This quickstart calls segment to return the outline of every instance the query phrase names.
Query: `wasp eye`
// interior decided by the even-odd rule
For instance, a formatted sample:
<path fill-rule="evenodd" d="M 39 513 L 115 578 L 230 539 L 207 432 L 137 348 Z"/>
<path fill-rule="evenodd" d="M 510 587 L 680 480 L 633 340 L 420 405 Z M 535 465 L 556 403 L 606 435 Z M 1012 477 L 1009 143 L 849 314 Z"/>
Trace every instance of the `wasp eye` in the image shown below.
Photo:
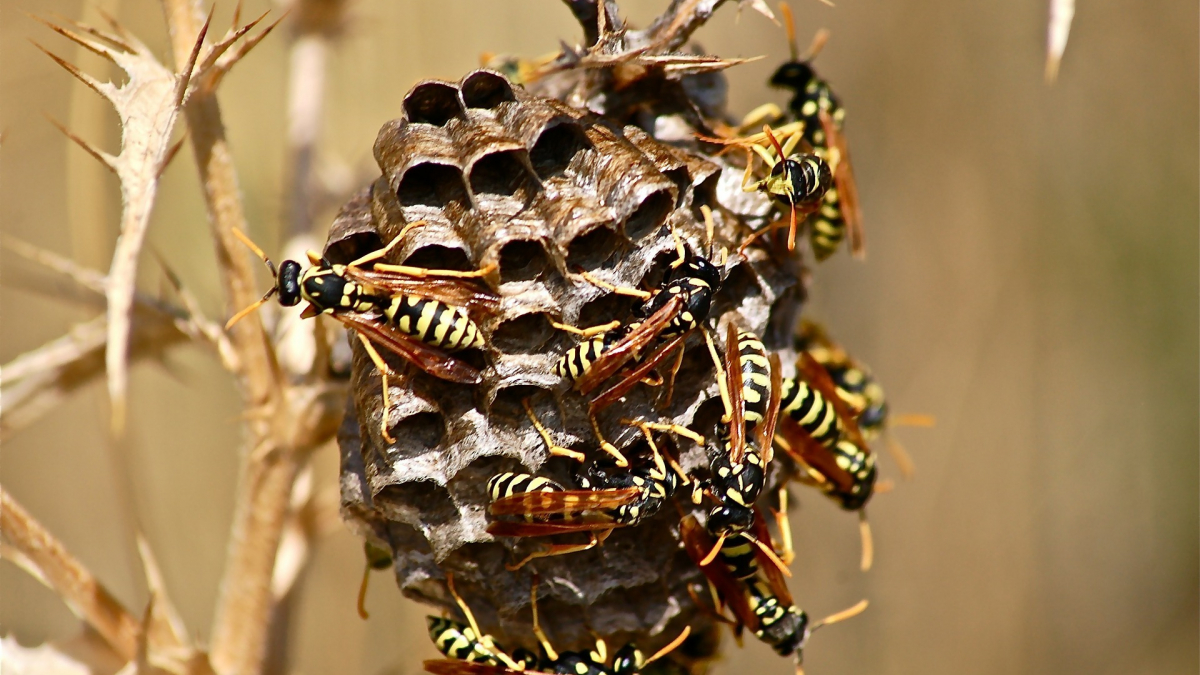
<path fill-rule="evenodd" d="M 288 259 L 282 263 L 278 274 L 277 283 L 280 304 L 284 306 L 294 306 L 299 303 L 301 295 L 300 290 L 300 279 L 301 267 L 299 263 Z"/>

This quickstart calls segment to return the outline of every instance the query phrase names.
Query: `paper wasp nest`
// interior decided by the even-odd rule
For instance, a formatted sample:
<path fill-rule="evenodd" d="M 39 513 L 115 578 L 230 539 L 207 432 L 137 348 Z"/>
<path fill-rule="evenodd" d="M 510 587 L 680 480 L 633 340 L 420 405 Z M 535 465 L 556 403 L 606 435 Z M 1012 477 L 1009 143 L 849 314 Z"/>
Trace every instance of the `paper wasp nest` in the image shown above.
<path fill-rule="evenodd" d="M 502 298 L 501 313 L 482 325 L 488 347 L 462 357 L 482 369 L 483 384 L 471 386 L 442 382 L 411 368 L 409 380 L 391 383 L 391 410 L 382 410 L 380 374 L 355 339 L 351 403 L 341 434 L 343 513 L 370 540 L 393 550 L 396 579 L 407 596 L 452 607 L 445 585 L 446 569 L 486 630 L 508 645 L 531 644 L 529 602 L 531 570 L 540 573 L 539 605 L 549 637 L 562 649 L 591 645 L 591 633 L 652 647 L 674 636 L 685 623 L 701 634 L 712 625 L 711 613 L 698 610 L 684 585 L 702 578 L 678 542 L 679 510 L 670 504 L 640 526 L 615 530 L 602 547 L 535 561 L 516 573 L 504 569 L 541 541 L 494 541 L 487 533 L 487 480 L 500 471 L 534 471 L 574 488 L 577 463 L 549 454 L 521 406 L 526 398 L 559 444 L 604 460 L 587 418 L 587 400 L 554 373 L 555 361 L 579 339 L 550 325 L 551 320 L 582 327 L 628 319 L 635 301 L 595 286 L 577 275 L 584 269 L 614 284 L 655 289 L 676 253 L 672 227 L 695 252 L 708 254 L 701 205 L 715 212 L 717 244 L 730 250 L 723 285 L 714 302 L 710 325 L 736 324 L 759 333 L 771 349 L 787 349 L 802 296 L 798 261 L 777 261 L 755 246 L 741 259 L 736 247 L 770 209 L 764 198 L 740 191 L 741 168 L 657 141 L 644 131 L 528 92 L 492 70 L 476 70 L 458 82 L 422 81 L 406 95 L 402 116 L 382 126 L 373 150 L 383 175 L 344 206 L 331 231 L 326 256 L 341 263 L 388 243 L 406 223 L 424 220 L 390 256 L 389 262 L 436 268 L 471 269 L 499 265 L 485 283 Z M 710 356 L 699 332 L 690 337 L 669 409 L 656 408 L 660 390 L 643 385 L 599 415 L 605 437 L 632 456 L 646 448 L 640 430 L 621 423 L 622 418 L 678 423 L 707 434 L 722 411 Z M 703 450 L 684 438 L 673 445 L 687 470 L 708 465 Z M 378 428 L 385 413 L 397 443 L 385 443 Z M 694 509 L 682 487 L 674 500 L 685 510 Z M 405 367 L 401 358 L 384 354 L 396 369 Z"/>

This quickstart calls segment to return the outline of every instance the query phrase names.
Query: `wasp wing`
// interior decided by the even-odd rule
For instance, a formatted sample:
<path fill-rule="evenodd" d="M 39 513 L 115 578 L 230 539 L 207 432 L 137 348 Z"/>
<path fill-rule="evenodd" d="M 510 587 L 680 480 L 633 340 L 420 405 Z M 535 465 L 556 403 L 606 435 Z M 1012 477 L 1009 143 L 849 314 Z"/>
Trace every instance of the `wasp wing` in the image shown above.
<path fill-rule="evenodd" d="M 756 558 L 759 567 L 763 572 L 772 591 L 782 604 L 789 606 L 793 605 L 793 599 L 788 588 L 786 579 L 775 561 L 768 556 L 761 550 L 756 548 Z M 766 546 L 773 546 L 771 535 L 765 520 L 759 510 L 754 508 L 754 521 L 752 525 L 752 535 L 761 543 Z"/>
<path fill-rule="evenodd" d="M 712 584 L 739 620 L 753 632 L 759 629 L 760 623 L 748 600 L 748 591 L 745 585 L 731 574 L 726 566 L 715 560 L 706 566 L 700 566 L 701 571 Z M 687 553 L 698 566 L 712 549 L 715 544 L 694 516 L 689 515 L 680 521 L 680 533 Z"/>
<path fill-rule="evenodd" d="M 418 277 L 400 273 L 374 269 L 367 269 L 351 266 L 346 268 L 345 275 L 356 281 L 373 287 L 389 294 L 404 294 L 434 299 L 452 306 L 462 307 L 473 316 L 487 316 L 497 314 L 500 308 L 500 298 L 477 283 L 465 280 L 430 277 Z"/>
<path fill-rule="evenodd" d="M 635 501 L 642 492 L 638 487 L 602 490 L 535 491 L 509 495 L 490 503 L 489 512 L 493 515 L 529 515 L 533 516 L 557 514 L 577 513 L 617 508 Z"/>
<path fill-rule="evenodd" d="M 439 660 L 427 660 L 423 662 L 425 671 L 437 675 L 548 675 L 541 671 L 523 670 L 513 670 L 507 667 L 450 659 L 441 659 Z"/>
<path fill-rule="evenodd" d="M 493 521 L 489 523 L 486 531 L 492 536 L 503 537 L 544 537 L 584 532 L 598 532 L 624 526 L 610 518 L 599 514 L 595 514 L 585 519 L 572 522 L 523 522 Z"/>
<path fill-rule="evenodd" d="M 857 191 L 857 187 L 844 135 L 825 110 L 820 110 L 820 118 L 828 144 L 838 151 L 838 165 L 834 168 L 834 176 L 842 218 L 847 229 L 850 248 L 854 256 L 861 259 L 865 256 L 865 236 L 862 224 L 862 216 Z"/>
<path fill-rule="evenodd" d="M 771 376 L 771 386 L 769 404 L 764 414 L 764 420 L 757 431 L 763 460 L 764 472 L 772 460 L 775 434 L 779 417 L 782 386 L 782 372 L 780 360 L 778 354 L 772 353 L 769 357 Z"/>
<path fill-rule="evenodd" d="M 745 454 L 745 405 L 737 330 L 736 326 L 730 321 L 727 330 L 724 364 L 731 409 L 726 412 L 729 417 L 731 464 L 736 465 L 741 464 Z"/>
<path fill-rule="evenodd" d="M 592 400 L 589 405 L 589 412 L 594 415 L 624 396 L 656 367 L 676 348 L 686 339 L 689 333 L 684 333 L 674 337 L 659 347 L 648 357 L 631 370 L 619 381 Z"/>
<path fill-rule="evenodd" d="M 625 336 L 597 359 L 583 376 L 575 383 L 581 393 L 588 394 L 635 357 L 662 332 L 679 311 L 683 301 L 680 296 L 673 296 L 657 311 Z"/>
<path fill-rule="evenodd" d="M 377 318 L 369 315 L 353 312 L 336 312 L 331 316 L 364 336 L 371 341 L 404 358 L 422 370 L 440 379 L 465 384 L 478 384 L 483 380 L 478 370 L 466 363 L 393 328 Z"/>
<path fill-rule="evenodd" d="M 797 364 L 798 375 L 804 379 L 808 384 L 821 393 L 833 407 L 837 416 L 843 427 L 845 436 L 857 445 L 865 448 L 866 446 L 856 421 L 857 416 L 837 391 L 837 387 L 825 368 L 807 352 L 803 352 Z"/>

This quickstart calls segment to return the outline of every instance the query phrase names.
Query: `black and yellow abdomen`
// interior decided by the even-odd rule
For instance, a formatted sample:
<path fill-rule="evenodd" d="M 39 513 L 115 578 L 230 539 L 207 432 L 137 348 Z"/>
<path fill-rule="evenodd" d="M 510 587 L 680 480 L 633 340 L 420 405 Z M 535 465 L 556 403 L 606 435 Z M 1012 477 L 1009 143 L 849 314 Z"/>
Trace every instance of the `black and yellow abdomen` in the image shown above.
<path fill-rule="evenodd" d="M 783 378 L 780 401 L 781 409 L 811 437 L 823 446 L 831 448 L 840 440 L 842 429 L 835 408 L 819 391 L 809 386 L 804 380 L 796 378 Z"/>
<path fill-rule="evenodd" d="M 563 354 L 556 363 L 555 373 L 574 382 L 582 378 L 588 371 L 596 360 L 607 351 L 625 334 L 626 330 L 618 329 L 588 338 Z"/>
<path fill-rule="evenodd" d="M 770 398 L 771 377 L 767 351 L 763 343 L 753 332 L 739 331 L 738 336 L 739 363 L 742 374 L 742 396 L 744 403 L 744 420 L 748 430 L 763 421 Z"/>
<path fill-rule="evenodd" d="M 497 666 L 504 666 L 502 662 L 488 646 L 484 645 L 471 627 L 459 622 L 435 616 L 426 616 L 429 634 L 437 649 L 443 654 L 454 659 Z"/>
<path fill-rule="evenodd" d="M 462 308 L 451 306 L 436 300 L 410 295 L 395 295 L 383 310 L 390 324 L 403 333 L 410 335 L 429 345 L 451 351 L 469 348 L 481 348 L 484 344 L 483 336 L 477 325 Z"/>

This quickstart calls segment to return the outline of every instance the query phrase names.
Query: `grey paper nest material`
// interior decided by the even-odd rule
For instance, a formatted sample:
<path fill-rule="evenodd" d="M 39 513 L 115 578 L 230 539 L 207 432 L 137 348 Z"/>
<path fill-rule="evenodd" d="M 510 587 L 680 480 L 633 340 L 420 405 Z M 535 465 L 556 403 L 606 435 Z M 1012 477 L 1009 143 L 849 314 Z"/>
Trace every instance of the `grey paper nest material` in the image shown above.
<path fill-rule="evenodd" d="M 541 574 L 541 606 L 551 638 L 561 647 L 581 647 L 591 642 L 589 631 L 620 641 L 659 634 L 671 623 L 667 638 L 688 622 L 700 633 L 712 618 L 696 608 L 684 585 L 702 578 L 677 541 L 678 510 L 671 505 L 638 527 L 616 530 L 600 549 L 539 560 L 514 574 L 504 567 L 539 542 L 495 542 L 486 532 L 487 480 L 502 470 L 528 470 L 574 485 L 571 461 L 552 458 L 520 406 L 527 397 L 559 444 L 602 457 L 587 419 L 587 401 L 553 373 L 556 359 L 578 339 L 551 326 L 551 320 L 584 327 L 629 318 L 633 301 L 592 285 L 577 274 L 581 268 L 617 285 L 655 287 L 676 255 L 672 227 L 698 252 L 707 251 L 701 204 L 715 211 L 718 243 L 733 250 L 749 230 L 745 214 L 765 214 L 770 207 L 760 196 L 740 193 L 740 168 L 659 142 L 635 126 L 622 127 L 552 99 L 535 97 L 491 71 L 479 70 L 454 83 L 428 80 L 415 86 L 405 99 L 403 116 L 384 125 L 374 147 L 382 176 L 345 206 L 332 228 L 326 255 L 337 263 L 388 243 L 407 222 L 428 221 L 394 251 L 389 262 L 467 269 L 499 264 L 486 283 L 503 298 L 499 315 L 482 325 L 488 343 L 484 353 L 463 357 L 482 368 L 484 382 L 477 386 L 450 384 L 414 371 L 410 380 L 391 384 L 391 410 L 382 410 L 379 372 L 356 342 L 350 407 L 342 432 L 343 512 L 367 537 L 394 550 L 397 581 L 408 596 L 451 607 L 443 578 L 448 569 L 485 629 L 511 645 L 530 642 L 528 603 L 532 568 Z M 801 297 L 798 262 L 776 262 L 755 248 L 743 259 L 730 254 L 711 317 L 759 332 L 772 349 L 786 349 Z M 644 441 L 639 431 L 620 423 L 621 418 L 670 421 L 708 433 L 721 411 L 712 365 L 700 334 L 690 338 L 671 407 L 664 414 L 654 408 L 654 392 L 644 385 L 600 415 L 606 438 L 633 456 Z M 680 440 L 683 467 L 690 470 L 707 464 L 702 449 Z M 378 427 L 385 413 L 397 444 L 385 444 Z M 684 509 L 694 508 L 684 496 L 676 499 Z M 735 199 L 738 216 L 724 206 Z"/>

